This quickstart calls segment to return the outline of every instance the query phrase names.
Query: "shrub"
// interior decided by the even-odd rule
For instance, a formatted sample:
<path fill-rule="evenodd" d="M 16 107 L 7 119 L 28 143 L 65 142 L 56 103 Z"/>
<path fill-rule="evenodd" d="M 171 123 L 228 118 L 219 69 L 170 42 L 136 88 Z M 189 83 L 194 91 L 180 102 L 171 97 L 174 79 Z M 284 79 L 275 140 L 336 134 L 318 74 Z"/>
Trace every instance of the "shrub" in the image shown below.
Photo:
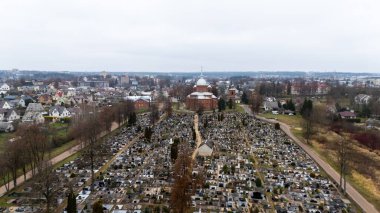
<path fill-rule="evenodd" d="M 279 123 L 275 123 L 274 126 L 276 130 L 279 130 L 280 128 L 280 124 Z"/>
<path fill-rule="evenodd" d="M 311 174 L 310 172 L 310 177 L 312 178 L 316 178 L 316 174 L 312 172 Z"/>
<path fill-rule="evenodd" d="M 260 178 L 257 178 L 255 181 L 257 187 L 262 187 L 263 186 L 262 181 Z"/>
<path fill-rule="evenodd" d="M 353 138 L 359 142 L 361 144 L 372 149 L 377 150 L 375 149 L 380 150 L 380 134 L 377 133 L 373 131 L 369 131 L 365 132 L 361 132 L 354 134 Z"/>

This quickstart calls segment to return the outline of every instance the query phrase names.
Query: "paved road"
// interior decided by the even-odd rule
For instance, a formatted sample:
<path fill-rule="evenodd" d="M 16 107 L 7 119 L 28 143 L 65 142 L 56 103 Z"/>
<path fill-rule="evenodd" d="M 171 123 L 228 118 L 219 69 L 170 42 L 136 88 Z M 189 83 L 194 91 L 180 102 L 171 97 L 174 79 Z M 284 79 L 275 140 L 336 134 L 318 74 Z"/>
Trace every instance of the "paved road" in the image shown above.
<path fill-rule="evenodd" d="M 255 115 L 255 117 L 261 120 L 272 123 L 279 123 L 282 130 L 294 141 L 321 167 L 335 182 L 339 183 L 340 176 L 330 165 L 320 158 L 318 154 L 310 147 L 302 142 L 297 138 L 293 134 L 289 125 L 283 123 L 276 120 L 268 119 Z M 347 183 L 347 193 L 350 198 L 365 212 L 370 213 L 378 213 L 374 206 L 370 203 L 354 188 L 353 188 L 351 184 Z M 250 108 L 246 105 L 241 105 L 247 113 L 252 115 Z"/>
<path fill-rule="evenodd" d="M 82 145 L 81 144 L 77 144 L 79 145 L 74 146 L 62 153 L 58 155 L 50 160 L 51 164 L 54 165 L 71 156 L 76 153 L 82 149 Z M 20 175 L 17 179 L 17 187 L 25 182 L 24 175 Z M 5 185 L 4 185 L 0 187 L 0 197 L 4 195 L 7 192 L 6 189 Z M 32 179 L 32 171 L 28 171 L 26 174 L 26 180 L 29 180 L 31 177 Z M 113 131 L 118 128 L 118 124 L 114 122 L 112 125 L 111 130 L 112 131 Z M 11 190 L 15 187 L 12 180 L 9 183 L 9 190 Z M 101 136 L 102 137 L 108 133 L 104 132 Z"/>

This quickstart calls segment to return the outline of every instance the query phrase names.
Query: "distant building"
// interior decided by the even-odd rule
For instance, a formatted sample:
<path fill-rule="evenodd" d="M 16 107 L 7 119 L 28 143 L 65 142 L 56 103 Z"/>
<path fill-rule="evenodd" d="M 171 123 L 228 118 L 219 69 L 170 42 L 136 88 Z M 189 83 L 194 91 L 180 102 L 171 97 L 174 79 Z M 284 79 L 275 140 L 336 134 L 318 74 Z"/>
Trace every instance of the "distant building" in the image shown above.
<path fill-rule="evenodd" d="M 355 96 L 354 100 L 356 104 L 362 105 L 363 104 L 369 104 L 370 101 L 372 97 L 371 95 L 363 94 L 357 94 L 359 95 Z"/>
<path fill-rule="evenodd" d="M 0 132 L 11 132 L 15 130 L 15 129 L 12 123 L 10 122 L 4 122 L 0 121 Z"/>
<path fill-rule="evenodd" d="M 3 109 L 11 109 L 11 105 L 6 101 L 0 101 L 0 108 Z"/>
<path fill-rule="evenodd" d="M 201 156 L 205 157 L 210 156 L 212 155 L 213 151 L 213 143 L 212 143 L 208 141 L 207 141 L 203 143 L 202 143 L 198 149 L 198 155 Z"/>
<path fill-rule="evenodd" d="M 68 117 L 70 116 L 70 112 L 65 108 L 67 107 L 61 106 L 52 106 L 49 110 L 49 116 L 51 116 L 57 118 L 61 118 Z"/>
<path fill-rule="evenodd" d="M 120 84 L 121 86 L 125 86 L 129 84 L 129 76 L 125 75 L 121 76 L 120 77 Z"/>
<path fill-rule="evenodd" d="M 109 82 L 107 81 L 81 81 L 80 83 L 79 81 L 79 86 L 82 87 L 89 87 L 100 88 L 104 88 L 109 87 Z"/>
<path fill-rule="evenodd" d="M 38 102 L 45 105 L 51 104 L 53 100 L 52 101 L 52 97 L 48 94 L 43 94 L 38 97 Z"/>
<path fill-rule="evenodd" d="M 236 103 L 240 103 L 240 97 L 238 95 L 239 91 L 235 88 L 231 88 L 229 90 L 228 89 L 227 100 L 231 100 L 235 102 Z"/>
<path fill-rule="evenodd" d="M 0 109 L 0 119 L 1 121 L 5 121 L 9 122 L 20 119 L 20 116 L 15 110 L 11 109 Z"/>
<path fill-rule="evenodd" d="M 188 95 L 186 99 L 186 107 L 191 110 L 196 111 L 201 109 L 204 110 L 213 110 L 217 108 L 217 97 L 211 93 L 211 87 L 202 76 L 201 76 L 194 86 L 194 92 Z"/>
<path fill-rule="evenodd" d="M 41 103 L 29 103 L 29 104 L 26 109 L 26 112 L 43 112 L 45 111 Z"/>
<path fill-rule="evenodd" d="M 339 112 L 339 116 L 343 119 L 356 119 L 356 114 L 352 111 L 342 111 L 344 112 Z"/>
<path fill-rule="evenodd" d="M 0 94 L 6 94 L 8 91 L 9 93 L 10 87 L 8 84 L 4 83 L 3 82 L 0 86 Z"/>
<path fill-rule="evenodd" d="M 329 93 L 331 88 L 330 87 L 330 86 L 325 83 L 318 83 L 318 85 L 316 93 L 318 95 L 325 95 Z"/>
<path fill-rule="evenodd" d="M 272 110 L 277 111 L 279 108 L 278 103 L 277 101 L 271 102 L 273 101 L 264 101 L 263 106 L 264 110 L 267 111 L 274 111 Z"/>
<path fill-rule="evenodd" d="M 44 116 L 42 112 L 37 112 L 29 111 L 25 113 L 22 119 L 22 122 L 29 123 L 44 123 L 45 121 L 45 120 Z"/>
<path fill-rule="evenodd" d="M 149 96 L 126 96 L 124 99 L 128 101 L 130 101 L 134 103 L 134 106 L 135 110 L 145 110 L 149 109 L 151 101 L 151 97 Z"/>

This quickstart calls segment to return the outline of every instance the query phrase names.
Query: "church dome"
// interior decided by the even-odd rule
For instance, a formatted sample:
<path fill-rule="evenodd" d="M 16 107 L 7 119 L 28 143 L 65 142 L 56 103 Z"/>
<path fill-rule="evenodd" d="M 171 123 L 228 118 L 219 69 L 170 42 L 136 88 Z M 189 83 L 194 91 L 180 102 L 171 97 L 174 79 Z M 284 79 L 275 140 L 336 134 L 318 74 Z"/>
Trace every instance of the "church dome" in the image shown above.
<path fill-rule="evenodd" d="M 208 85 L 205 79 L 201 77 L 196 83 L 197 86 L 208 86 Z"/>

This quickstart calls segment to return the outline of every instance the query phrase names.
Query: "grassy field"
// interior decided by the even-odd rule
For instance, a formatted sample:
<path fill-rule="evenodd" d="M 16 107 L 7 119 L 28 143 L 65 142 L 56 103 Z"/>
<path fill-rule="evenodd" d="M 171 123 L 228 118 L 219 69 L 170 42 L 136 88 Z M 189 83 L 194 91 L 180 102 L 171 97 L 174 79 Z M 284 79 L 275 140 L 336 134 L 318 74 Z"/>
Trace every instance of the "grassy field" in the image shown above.
<path fill-rule="evenodd" d="M 291 115 L 293 116 L 285 115 L 281 114 L 275 115 L 271 113 L 264 113 L 258 115 L 269 119 L 275 119 L 281 122 L 285 123 L 289 125 L 293 128 L 301 128 L 302 117 L 299 115 Z"/>
<path fill-rule="evenodd" d="M 7 141 L 14 136 L 13 135 L 12 133 L 0 133 L 0 153 L 2 153 L 5 147 L 5 145 L 6 141 Z"/>
<path fill-rule="evenodd" d="M 370 202 L 380 211 L 380 156 L 374 152 L 371 152 L 367 149 L 357 145 L 359 144 L 352 142 L 354 151 L 350 163 L 351 171 L 347 178 L 350 183 Z M 337 149 L 337 142 L 340 136 L 324 127 L 319 127 L 314 131 L 316 132 L 312 139 L 312 143 L 311 147 L 318 153 L 320 157 L 328 163 L 337 171 L 338 171 L 337 155 L 335 150 Z M 260 116 L 270 119 L 275 119 L 291 126 L 291 130 L 294 135 L 302 141 L 304 141 L 302 130 L 302 117 L 299 115 L 294 116 L 282 115 L 275 115 L 267 113 L 265 114 L 260 114 Z M 364 163 L 366 166 L 362 167 Z"/>
<path fill-rule="evenodd" d="M 357 190 L 370 202 L 378 209 L 380 209 L 380 170 L 380 156 L 378 156 L 374 153 L 369 152 L 369 151 L 358 146 L 353 147 L 354 150 L 350 164 L 350 173 L 347 177 L 348 180 L 352 185 Z M 324 137 L 323 142 L 313 139 L 312 144 L 314 150 L 319 154 L 321 158 L 327 162 L 337 171 L 339 170 L 336 151 L 334 151 L 336 148 L 337 135 L 330 132 L 318 133 L 320 135 L 316 138 Z M 359 159 L 365 159 L 367 166 L 363 167 L 363 162 L 357 160 Z"/>
<path fill-rule="evenodd" d="M 245 112 L 243 108 L 240 104 L 236 104 L 235 107 L 235 108 L 230 109 L 227 107 L 226 106 L 225 112 L 235 112 L 244 113 Z"/>
<path fill-rule="evenodd" d="M 48 125 L 54 130 L 54 135 L 51 136 L 63 137 L 66 137 L 68 132 L 68 124 L 60 123 L 52 123 Z M 11 132 L 13 133 L 0 133 L 0 154 L 4 149 L 5 143 L 10 139 L 14 137 L 15 137 L 15 132 Z M 59 147 L 55 149 L 61 149 L 63 148 Z M 53 151 L 55 151 L 54 149 Z"/>

